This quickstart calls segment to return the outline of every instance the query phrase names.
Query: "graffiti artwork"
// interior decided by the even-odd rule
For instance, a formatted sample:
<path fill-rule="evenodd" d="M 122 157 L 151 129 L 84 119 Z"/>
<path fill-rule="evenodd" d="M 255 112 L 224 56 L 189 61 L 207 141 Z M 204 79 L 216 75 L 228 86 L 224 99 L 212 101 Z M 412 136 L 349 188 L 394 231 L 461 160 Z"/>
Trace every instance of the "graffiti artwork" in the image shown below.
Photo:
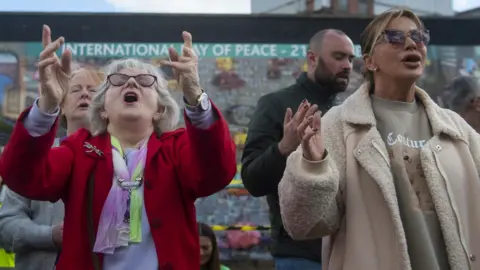
<path fill-rule="evenodd" d="M 195 49 L 200 58 L 199 69 L 202 86 L 223 113 L 230 125 L 232 137 L 236 144 L 239 164 L 242 151 L 245 144 L 247 129 L 258 99 L 263 95 L 280 89 L 292 84 L 300 73 L 306 70 L 305 55 L 307 46 L 298 44 L 205 44 L 195 44 Z M 225 190 L 206 198 L 199 199 L 196 203 L 198 220 L 216 226 L 223 258 L 228 258 L 245 256 L 257 259 L 268 258 L 268 229 L 269 225 L 268 206 L 264 198 L 254 198 L 243 188 L 239 166 L 237 175 Z M 0 145 L 4 145 L 10 135 L 14 123 L 20 112 L 32 103 L 38 94 L 38 83 L 35 65 L 41 48 L 40 43 L 0 43 Z M 460 104 L 480 101 L 472 98 L 458 99 L 465 91 L 465 83 L 451 84 L 454 78 L 461 76 L 468 76 L 480 81 L 480 72 L 478 65 L 480 58 L 480 47 L 460 47 L 430 46 L 428 52 L 428 61 L 426 71 L 418 83 L 442 106 L 454 109 Z M 177 90 L 176 81 L 172 79 L 172 71 L 159 66 L 159 60 L 167 57 L 168 47 L 173 46 L 180 50 L 181 44 L 175 43 L 149 44 L 128 44 L 73 43 L 65 45 L 73 51 L 74 61 L 80 65 L 99 69 L 113 59 L 128 57 L 142 58 L 158 66 L 169 80 L 169 86 L 176 99 L 181 104 L 181 93 Z M 362 59 L 355 59 L 351 82 L 346 92 L 336 97 L 339 104 L 362 83 L 363 79 L 361 72 L 363 63 Z M 250 230 L 242 231 L 234 228 L 253 228 L 254 233 Z M 480 119 L 477 108 L 475 119 Z"/>

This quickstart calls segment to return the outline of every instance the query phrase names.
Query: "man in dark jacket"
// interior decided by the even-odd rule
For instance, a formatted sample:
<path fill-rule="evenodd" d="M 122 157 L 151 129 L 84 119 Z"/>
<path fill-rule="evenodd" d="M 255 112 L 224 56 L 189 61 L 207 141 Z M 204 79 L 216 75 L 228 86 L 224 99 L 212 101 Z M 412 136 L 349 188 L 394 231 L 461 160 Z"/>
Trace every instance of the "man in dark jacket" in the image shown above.
<path fill-rule="evenodd" d="M 307 55 L 308 67 L 308 72 L 301 74 L 294 85 L 273 93 L 268 94 L 260 98 L 250 124 L 248 135 L 242 159 L 242 177 L 244 186 L 255 197 L 266 196 L 270 209 L 270 216 L 272 228 L 271 232 L 273 243 L 271 250 L 274 257 L 277 270 L 287 269 L 292 270 L 299 269 L 304 270 L 321 269 L 321 239 L 301 241 L 293 241 L 283 228 L 278 201 L 278 185 L 284 173 L 287 157 L 300 145 L 300 139 L 292 128 L 284 129 L 284 120 L 295 116 L 296 109 L 306 103 L 312 104 L 311 109 L 307 114 L 312 114 L 319 110 L 324 113 L 333 106 L 333 102 L 337 93 L 345 91 L 349 81 L 349 76 L 354 56 L 354 47 L 352 42 L 342 31 L 331 29 L 318 32 L 311 38 Z"/>

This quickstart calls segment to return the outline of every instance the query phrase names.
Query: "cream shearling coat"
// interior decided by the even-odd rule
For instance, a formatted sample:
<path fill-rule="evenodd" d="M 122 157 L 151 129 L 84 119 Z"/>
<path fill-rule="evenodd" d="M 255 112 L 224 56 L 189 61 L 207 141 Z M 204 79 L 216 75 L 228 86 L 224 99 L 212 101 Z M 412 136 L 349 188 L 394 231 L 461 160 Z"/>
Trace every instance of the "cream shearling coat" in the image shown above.
<path fill-rule="evenodd" d="M 296 240 L 324 237 L 323 248 L 323 270 L 407 270 L 411 269 L 405 234 L 400 215 L 387 149 L 377 129 L 369 95 L 368 84 L 364 84 L 341 105 L 333 108 L 322 118 L 322 133 L 328 153 L 325 159 L 319 162 L 309 162 L 303 158 L 301 147 L 289 156 L 284 176 L 279 185 L 280 206 L 285 230 Z M 425 107 L 434 135 L 420 152 L 422 166 L 441 226 L 447 250 L 450 270 L 480 270 L 480 168 L 480 136 L 459 115 L 435 104 L 425 91 L 417 87 L 416 95 Z"/>

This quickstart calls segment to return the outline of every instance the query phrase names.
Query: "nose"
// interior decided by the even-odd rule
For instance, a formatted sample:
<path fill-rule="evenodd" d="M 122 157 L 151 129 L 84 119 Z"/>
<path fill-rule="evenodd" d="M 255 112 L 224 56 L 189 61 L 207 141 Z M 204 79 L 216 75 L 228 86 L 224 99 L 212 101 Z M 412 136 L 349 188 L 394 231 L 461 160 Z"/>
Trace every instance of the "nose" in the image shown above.
<path fill-rule="evenodd" d="M 343 62 L 342 60 L 341 66 L 342 72 L 350 72 L 353 67 L 353 64 L 351 60 L 347 58 Z"/>
<path fill-rule="evenodd" d="M 138 85 L 137 83 L 135 79 L 136 78 L 130 77 L 126 84 L 127 87 L 136 87 L 137 89 Z"/>
<path fill-rule="evenodd" d="M 353 67 L 353 62 L 349 60 L 348 60 L 344 63 L 343 68 L 343 69 L 347 71 L 351 71 L 351 70 Z"/>
<path fill-rule="evenodd" d="M 414 42 L 411 37 L 407 36 L 405 40 L 405 42 L 404 49 L 408 51 L 409 50 L 417 50 L 418 48 L 418 47 L 417 43 Z"/>
<path fill-rule="evenodd" d="M 82 90 L 81 95 L 81 99 L 91 99 L 92 95 L 91 91 L 87 88 L 89 87 L 83 87 Z"/>

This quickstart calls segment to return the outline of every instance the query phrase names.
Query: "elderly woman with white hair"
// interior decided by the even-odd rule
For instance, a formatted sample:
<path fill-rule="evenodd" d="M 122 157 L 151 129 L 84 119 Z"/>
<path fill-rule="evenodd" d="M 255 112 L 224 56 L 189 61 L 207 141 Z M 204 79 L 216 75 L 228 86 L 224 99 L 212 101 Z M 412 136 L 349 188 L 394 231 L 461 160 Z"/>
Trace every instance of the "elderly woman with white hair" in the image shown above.
<path fill-rule="evenodd" d="M 184 46 L 181 57 L 174 49 L 170 50 L 170 60 L 164 63 L 174 69 L 184 96 L 186 129 L 176 129 L 180 109 L 166 88 L 166 81 L 154 66 L 134 59 L 116 60 L 107 67 L 105 80 L 100 86 L 90 108 L 90 128 L 81 130 L 65 139 L 59 147 L 51 148 L 56 132 L 59 106 L 68 77 L 72 52 L 66 50 L 60 60 L 54 53 L 64 42 L 63 36 L 55 41 L 43 40 L 49 49 L 43 51 L 38 64 L 42 83 L 41 95 L 34 105 L 21 114 L 0 160 L 0 174 L 11 189 L 30 199 L 55 201 L 61 199 L 65 202 L 64 238 L 63 249 L 56 269 L 61 270 L 113 270 L 134 269 L 191 270 L 200 268 L 199 245 L 194 203 L 198 197 L 207 196 L 220 190 L 230 182 L 236 171 L 234 144 L 231 140 L 227 124 L 218 110 L 200 88 L 197 67 L 197 57 L 193 51 L 191 34 L 183 32 Z"/>

